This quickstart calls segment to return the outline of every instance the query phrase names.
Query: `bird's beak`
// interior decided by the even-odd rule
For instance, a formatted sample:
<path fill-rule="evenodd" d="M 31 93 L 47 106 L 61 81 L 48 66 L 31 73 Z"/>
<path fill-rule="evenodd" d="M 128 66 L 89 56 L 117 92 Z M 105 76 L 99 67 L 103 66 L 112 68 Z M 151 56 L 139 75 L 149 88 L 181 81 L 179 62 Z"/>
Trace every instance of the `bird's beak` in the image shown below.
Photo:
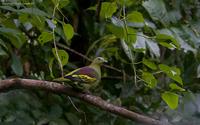
<path fill-rule="evenodd" d="M 103 63 L 104 61 L 104 63 L 108 63 L 108 61 L 104 59 Z"/>

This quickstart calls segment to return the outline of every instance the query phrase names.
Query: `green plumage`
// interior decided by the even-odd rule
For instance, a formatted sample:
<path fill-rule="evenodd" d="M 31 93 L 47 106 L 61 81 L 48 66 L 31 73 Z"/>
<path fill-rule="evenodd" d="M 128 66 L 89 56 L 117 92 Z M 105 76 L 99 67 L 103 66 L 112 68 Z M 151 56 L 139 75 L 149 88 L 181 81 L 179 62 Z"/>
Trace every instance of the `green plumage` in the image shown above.
<path fill-rule="evenodd" d="M 55 79 L 54 81 L 64 82 L 69 84 L 76 89 L 83 90 L 88 90 L 97 86 L 101 79 L 101 71 L 100 67 L 103 62 L 107 62 L 106 61 L 105 59 L 101 57 L 98 57 L 94 59 L 90 65 L 74 70 L 71 72 L 67 74 L 63 77 Z"/>

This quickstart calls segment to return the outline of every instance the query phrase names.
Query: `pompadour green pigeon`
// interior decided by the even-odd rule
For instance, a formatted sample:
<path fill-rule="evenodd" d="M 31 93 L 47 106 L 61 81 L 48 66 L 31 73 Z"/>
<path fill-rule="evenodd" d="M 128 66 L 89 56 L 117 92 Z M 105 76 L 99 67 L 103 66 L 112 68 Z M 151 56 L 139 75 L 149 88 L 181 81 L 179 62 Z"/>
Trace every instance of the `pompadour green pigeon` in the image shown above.
<path fill-rule="evenodd" d="M 88 90 L 97 86 L 101 79 L 101 69 L 100 67 L 102 63 L 107 62 L 104 58 L 100 57 L 98 57 L 94 59 L 90 65 L 76 69 L 62 77 L 55 79 L 54 80 L 54 81 L 63 82 L 67 83 L 76 89 L 81 90 Z"/>

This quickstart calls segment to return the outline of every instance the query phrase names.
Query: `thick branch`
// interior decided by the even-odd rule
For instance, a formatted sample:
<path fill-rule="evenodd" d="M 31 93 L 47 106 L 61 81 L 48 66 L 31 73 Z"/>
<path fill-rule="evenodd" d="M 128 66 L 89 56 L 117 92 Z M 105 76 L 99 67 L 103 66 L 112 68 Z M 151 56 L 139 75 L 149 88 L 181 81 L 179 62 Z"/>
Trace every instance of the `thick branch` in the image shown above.
<path fill-rule="evenodd" d="M 138 122 L 143 123 L 150 125 L 166 125 L 166 122 L 165 124 L 158 120 L 153 119 L 149 117 L 133 112 L 121 107 L 113 105 L 113 104 L 107 102 L 99 97 L 88 94 L 83 93 L 75 91 L 72 88 L 64 86 L 64 85 L 53 82 L 38 80 L 25 79 L 21 79 L 15 78 L 17 79 L 13 79 L 1 80 L 0 83 L 0 91 L 7 91 L 10 89 L 20 88 L 35 89 L 40 89 L 57 93 L 67 94 L 67 95 L 75 97 L 80 99 L 81 100 L 91 104 L 104 110 L 112 113 Z"/>

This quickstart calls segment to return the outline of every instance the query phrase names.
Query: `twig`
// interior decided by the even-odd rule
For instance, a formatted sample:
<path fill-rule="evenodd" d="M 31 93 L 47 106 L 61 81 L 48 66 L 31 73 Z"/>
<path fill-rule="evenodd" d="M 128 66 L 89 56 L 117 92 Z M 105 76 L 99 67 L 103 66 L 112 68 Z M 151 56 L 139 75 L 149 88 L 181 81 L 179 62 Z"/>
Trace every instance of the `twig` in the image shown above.
<path fill-rule="evenodd" d="M 97 96 L 92 95 L 75 91 L 71 88 L 54 82 L 38 80 L 24 79 L 15 78 L 15 79 L 0 80 L 0 92 L 4 91 L 8 91 L 10 89 L 22 88 L 31 89 L 39 89 L 48 91 L 61 94 L 66 94 L 66 95 L 75 97 L 80 99 L 81 100 L 91 104 L 101 109 L 112 113 L 129 119 L 135 121 L 146 124 L 147 125 L 170 125 L 170 123 L 167 124 L 155 119 L 133 112 L 122 107 L 116 106 L 108 102 Z"/>
<path fill-rule="evenodd" d="M 55 33 L 55 29 L 53 27 L 52 31 L 53 35 L 52 33 L 53 37 L 53 41 L 55 49 L 55 52 L 57 59 L 58 60 L 61 71 L 62 77 L 64 75 L 63 72 L 63 67 L 60 57 L 59 57 L 57 48 L 56 43 Z M 60 3 L 57 3 L 54 8 L 53 13 L 52 17 L 53 16 L 54 17 L 55 16 L 55 12 L 57 7 L 59 4 Z"/>
<path fill-rule="evenodd" d="M 91 63 L 92 60 L 86 56 L 81 53 L 77 52 L 76 50 L 72 49 L 69 47 L 65 45 L 60 43 L 56 43 L 57 45 L 58 46 L 67 50 L 73 53 L 75 53 L 75 54 L 80 56 L 88 61 L 90 61 Z"/>

